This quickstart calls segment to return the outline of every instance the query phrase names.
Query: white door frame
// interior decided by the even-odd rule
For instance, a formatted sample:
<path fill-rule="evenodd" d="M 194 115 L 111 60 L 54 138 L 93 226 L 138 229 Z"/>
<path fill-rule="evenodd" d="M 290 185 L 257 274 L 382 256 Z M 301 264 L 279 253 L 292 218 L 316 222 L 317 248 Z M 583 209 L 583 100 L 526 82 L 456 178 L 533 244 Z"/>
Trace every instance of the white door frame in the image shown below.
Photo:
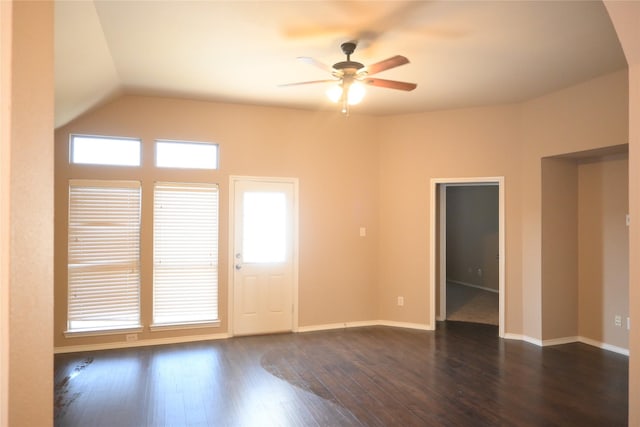
<path fill-rule="evenodd" d="M 234 284 L 235 260 L 234 256 L 235 218 L 235 183 L 241 181 L 269 182 L 282 183 L 289 183 L 293 184 L 293 196 L 292 253 L 292 305 L 292 332 L 298 332 L 298 269 L 299 257 L 298 253 L 299 245 L 298 241 L 299 231 L 299 199 L 298 195 L 299 189 L 299 183 L 298 178 L 276 177 L 239 176 L 231 175 L 229 178 L 229 212 L 228 219 L 229 223 L 228 246 L 228 278 L 227 282 L 228 304 L 227 314 L 228 326 L 228 335 L 234 336 L 234 293 L 235 289 Z"/>
<path fill-rule="evenodd" d="M 430 329 L 435 329 L 436 323 L 436 286 L 444 287 L 446 283 L 446 229 L 446 218 L 443 218 L 444 208 L 443 200 L 444 196 L 441 191 L 441 197 L 438 201 L 436 196 L 439 185 L 443 188 L 449 185 L 497 185 L 499 194 L 499 258 L 498 262 L 499 280 L 499 337 L 504 337 L 505 325 L 505 224 L 504 177 L 472 177 L 470 178 L 432 178 L 430 186 L 430 277 L 429 285 L 430 305 Z M 436 283 L 436 263 L 439 254 L 440 283 Z M 440 226 L 440 245 L 439 252 L 436 242 L 438 226 Z M 440 220 L 438 225 L 436 219 L 440 212 Z"/>

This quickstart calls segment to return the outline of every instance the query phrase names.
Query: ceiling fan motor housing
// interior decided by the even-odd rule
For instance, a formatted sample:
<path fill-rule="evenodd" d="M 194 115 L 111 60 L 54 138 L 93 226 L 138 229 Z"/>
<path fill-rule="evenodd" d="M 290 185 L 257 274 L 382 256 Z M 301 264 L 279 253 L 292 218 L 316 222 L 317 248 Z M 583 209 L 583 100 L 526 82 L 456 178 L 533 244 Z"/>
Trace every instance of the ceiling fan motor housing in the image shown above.
<path fill-rule="evenodd" d="M 352 61 L 343 61 L 337 63 L 333 65 L 333 68 L 337 70 L 348 71 L 346 70 L 352 69 L 353 71 L 357 71 L 364 67 L 364 65 L 358 62 Z"/>
<path fill-rule="evenodd" d="M 350 41 L 341 44 L 341 48 L 344 54 L 348 56 L 352 54 L 354 52 L 357 45 L 354 41 Z"/>
<path fill-rule="evenodd" d="M 347 60 L 339 62 L 333 65 L 334 69 L 342 71 L 346 74 L 354 74 L 365 66 L 361 63 L 350 60 L 350 55 L 354 52 L 356 47 L 356 43 L 352 41 L 341 44 L 341 48 L 343 52 L 347 57 Z"/>

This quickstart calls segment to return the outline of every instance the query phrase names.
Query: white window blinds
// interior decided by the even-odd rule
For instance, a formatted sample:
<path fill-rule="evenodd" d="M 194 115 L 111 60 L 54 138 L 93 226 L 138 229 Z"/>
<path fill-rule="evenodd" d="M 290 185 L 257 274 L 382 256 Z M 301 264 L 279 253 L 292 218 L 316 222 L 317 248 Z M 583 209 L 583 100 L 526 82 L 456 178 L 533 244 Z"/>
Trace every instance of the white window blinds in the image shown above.
<path fill-rule="evenodd" d="M 141 192 L 140 182 L 128 181 L 71 180 L 69 184 L 68 253 L 68 332 L 105 330 L 138 327 L 140 323 L 140 227 Z"/>
<path fill-rule="evenodd" d="M 193 184 L 164 182 L 155 184 L 154 193 L 154 234 L 153 325 L 160 325 L 213 322 L 218 320 L 218 186 L 214 184 L 197 183 Z"/>

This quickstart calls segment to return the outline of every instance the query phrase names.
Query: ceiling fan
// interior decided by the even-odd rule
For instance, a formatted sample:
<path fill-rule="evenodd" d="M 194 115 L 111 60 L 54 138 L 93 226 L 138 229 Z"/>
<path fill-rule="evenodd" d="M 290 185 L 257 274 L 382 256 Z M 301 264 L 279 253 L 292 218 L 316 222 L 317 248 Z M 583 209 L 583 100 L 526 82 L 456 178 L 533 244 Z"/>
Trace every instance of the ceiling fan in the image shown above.
<path fill-rule="evenodd" d="M 361 101 L 364 95 L 364 88 L 363 84 L 380 87 L 408 91 L 413 91 L 418 84 L 377 78 L 368 76 L 409 63 L 406 57 L 397 55 L 367 66 L 355 61 L 351 61 L 351 57 L 357 45 L 356 41 L 350 41 L 341 44 L 341 48 L 346 57 L 346 61 L 338 62 L 331 67 L 310 57 L 297 57 L 301 61 L 313 65 L 331 74 L 332 79 L 308 81 L 280 85 L 281 87 L 302 85 L 331 82 L 338 83 L 328 90 L 327 94 L 332 101 L 341 103 L 341 112 L 348 115 L 350 105 L 356 104 Z"/>

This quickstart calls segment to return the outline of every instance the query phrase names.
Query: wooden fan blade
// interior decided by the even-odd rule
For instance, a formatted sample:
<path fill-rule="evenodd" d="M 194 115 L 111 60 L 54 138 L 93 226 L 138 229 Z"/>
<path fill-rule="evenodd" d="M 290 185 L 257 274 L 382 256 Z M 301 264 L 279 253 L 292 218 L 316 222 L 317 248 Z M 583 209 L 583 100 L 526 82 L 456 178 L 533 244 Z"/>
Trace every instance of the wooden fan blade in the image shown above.
<path fill-rule="evenodd" d="M 368 78 L 363 80 L 363 82 L 369 85 L 399 90 L 410 91 L 414 90 L 418 84 L 405 82 L 390 80 L 375 78 Z"/>
<path fill-rule="evenodd" d="M 316 80 L 312 81 L 298 82 L 278 85 L 278 87 L 282 87 L 295 86 L 312 84 L 321 83 L 333 82 L 337 82 L 339 80 L 333 79 L 327 79 L 323 80 Z"/>
<path fill-rule="evenodd" d="M 303 62 L 308 64 L 319 68 L 329 73 L 331 73 L 335 70 L 333 68 L 313 58 L 309 57 L 298 57 L 297 59 Z"/>
<path fill-rule="evenodd" d="M 409 63 L 409 61 L 405 56 L 397 55 L 384 60 L 373 64 L 366 67 L 367 74 L 371 75 L 393 68 Z"/>

